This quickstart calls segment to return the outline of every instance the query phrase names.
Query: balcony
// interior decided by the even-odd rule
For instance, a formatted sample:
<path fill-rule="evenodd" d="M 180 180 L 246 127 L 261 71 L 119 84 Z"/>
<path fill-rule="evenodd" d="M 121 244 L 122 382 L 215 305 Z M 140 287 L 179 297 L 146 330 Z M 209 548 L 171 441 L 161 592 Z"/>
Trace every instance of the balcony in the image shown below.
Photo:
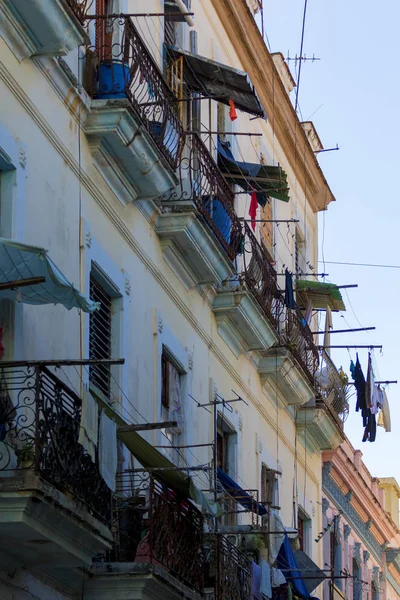
<path fill-rule="evenodd" d="M 347 381 L 340 374 L 327 353 L 323 349 L 321 357 L 321 364 L 319 370 L 316 374 L 316 384 L 317 394 L 315 398 L 299 409 L 296 424 L 298 430 L 300 434 L 307 429 L 308 440 L 319 450 L 336 449 L 344 439 L 344 423 L 349 413 Z"/>
<path fill-rule="evenodd" d="M 111 548 L 112 539 L 109 527 L 111 523 L 111 494 L 99 473 L 98 467 L 85 452 L 78 442 L 81 412 L 81 399 L 44 366 L 31 366 L 27 363 L 21 366 L 1 368 L 0 423 L 0 537 L 8 540 L 7 549 L 3 548 L 9 558 L 29 568 L 37 566 L 73 568 L 91 563 L 93 555 Z"/>
<path fill-rule="evenodd" d="M 222 535 L 213 536 L 209 535 L 206 540 L 206 567 L 205 590 L 205 598 L 211 600 L 239 600 L 251 598 L 252 587 L 251 560 Z"/>
<path fill-rule="evenodd" d="M 87 37 L 82 25 L 83 16 L 89 4 L 89 0 L 1 0 L 0 5 L 0 20 L 6 41 L 13 48 L 20 59 L 32 56 L 56 56 L 65 55 L 79 46 L 87 42 Z"/>
<path fill-rule="evenodd" d="M 156 229 L 160 239 L 165 259 L 188 287 L 198 284 L 219 283 L 234 274 L 233 262 L 240 250 L 243 237 L 240 224 L 234 210 L 233 194 L 210 153 L 198 135 L 193 134 L 186 136 L 178 164 L 178 174 L 179 182 L 175 189 L 163 196 L 161 203 L 163 214 L 157 219 Z"/>
<path fill-rule="evenodd" d="M 192 599 L 199 598 L 203 590 L 204 565 L 203 550 L 203 517 L 191 502 L 182 498 L 147 471 L 139 469 L 137 472 L 120 474 L 118 483 L 118 492 L 114 499 L 114 516 L 113 529 L 115 533 L 115 541 L 113 549 L 107 556 L 99 557 L 93 565 L 94 576 L 85 586 L 88 600 L 101 598 L 116 600 L 120 598 L 134 597 L 133 593 L 140 593 L 142 598 L 150 597 L 175 598 L 181 596 Z M 121 595 L 116 597 L 117 590 Z"/>
<path fill-rule="evenodd" d="M 165 81 L 162 74 L 130 18 L 123 17 L 103 19 L 99 16 L 86 18 L 95 23 L 97 46 L 86 50 L 86 88 L 92 98 L 91 108 L 85 124 L 85 131 L 95 159 L 106 180 L 120 191 L 126 201 L 155 198 L 175 187 L 178 181 L 175 173 L 181 153 L 183 140 L 183 128 L 178 117 L 179 112 L 177 100 Z"/>

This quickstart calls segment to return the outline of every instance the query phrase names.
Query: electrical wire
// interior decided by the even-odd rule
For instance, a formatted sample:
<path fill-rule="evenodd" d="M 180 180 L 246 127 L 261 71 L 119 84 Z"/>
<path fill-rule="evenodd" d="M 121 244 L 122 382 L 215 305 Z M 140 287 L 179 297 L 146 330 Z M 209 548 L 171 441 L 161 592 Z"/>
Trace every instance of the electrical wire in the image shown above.
<path fill-rule="evenodd" d="M 365 263 L 342 262 L 334 261 L 325 261 L 324 264 L 331 264 L 347 266 L 358 266 L 362 267 L 383 268 L 387 268 L 400 269 L 400 265 L 377 264 Z M 320 262 L 324 262 L 322 261 L 317 261 Z"/>

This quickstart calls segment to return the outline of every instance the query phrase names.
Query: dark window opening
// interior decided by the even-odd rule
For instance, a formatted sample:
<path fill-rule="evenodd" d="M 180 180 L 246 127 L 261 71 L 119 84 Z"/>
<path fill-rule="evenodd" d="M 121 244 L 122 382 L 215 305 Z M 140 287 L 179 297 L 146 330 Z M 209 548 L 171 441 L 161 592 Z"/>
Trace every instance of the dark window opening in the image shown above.
<path fill-rule="evenodd" d="M 112 299 L 98 282 L 92 273 L 90 276 L 90 298 L 94 301 L 99 303 L 100 309 L 96 310 L 90 315 L 89 335 L 89 358 L 93 360 L 111 359 L 111 340 L 112 318 Z M 110 386 L 111 380 L 110 365 L 102 364 L 90 366 L 89 373 L 89 380 L 91 384 L 99 389 L 105 396 L 110 397 Z"/>

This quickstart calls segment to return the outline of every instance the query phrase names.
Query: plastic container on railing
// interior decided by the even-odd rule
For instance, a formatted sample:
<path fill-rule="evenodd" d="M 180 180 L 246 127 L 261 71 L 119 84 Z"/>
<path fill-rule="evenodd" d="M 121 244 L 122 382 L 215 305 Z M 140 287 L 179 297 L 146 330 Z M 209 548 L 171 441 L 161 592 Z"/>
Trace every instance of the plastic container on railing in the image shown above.
<path fill-rule="evenodd" d="M 97 91 L 95 95 L 95 99 L 108 99 L 125 98 L 127 97 L 126 90 L 130 80 L 129 66 L 122 62 L 113 60 L 101 63 L 98 68 L 97 75 Z"/>

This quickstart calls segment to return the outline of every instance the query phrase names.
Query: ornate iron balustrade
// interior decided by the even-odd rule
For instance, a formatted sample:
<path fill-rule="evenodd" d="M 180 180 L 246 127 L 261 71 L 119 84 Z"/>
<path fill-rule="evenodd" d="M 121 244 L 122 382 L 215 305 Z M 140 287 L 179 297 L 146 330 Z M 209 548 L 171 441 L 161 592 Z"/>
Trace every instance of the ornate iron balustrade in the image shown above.
<path fill-rule="evenodd" d="M 319 391 L 321 400 L 330 413 L 342 429 L 349 413 L 349 403 L 348 399 L 350 386 L 348 384 L 347 377 L 342 377 L 336 368 L 328 353 L 322 348 L 321 357 L 320 368 L 316 375 L 316 379 L 317 387 Z"/>
<path fill-rule="evenodd" d="M 192 200 L 195 204 L 199 213 L 206 222 L 231 260 L 235 258 L 240 250 L 243 237 L 240 223 L 234 209 L 234 195 L 211 154 L 198 134 L 188 134 L 185 139 L 178 167 L 179 184 L 174 191 L 163 196 L 163 201 L 183 201 Z"/>
<path fill-rule="evenodd" d="M 98 465 L 94 464 L 78 441 L 81 416 L 81 399 L 44 366 L 31 366 L 27 365 L 20 367 L 0 367 L 0 477 L 10 477 L 23 471 L 30 470 L 54 486 L 85 504 L 91 513 L 109 525 L 111 521 L 111 493 L 99 473 Z"/>
<path fill-rule="evenodd" d="M 248 600 L 251 596 L 251 560 L 222 535 L 208 535 L 206 541 L 206 560 L 207 564 L 206 577 L 206 588 L 212 588 L 213 592 L 207 592 L 205 597 L 209 600 Z"/>
<path fill-rule="evenodd" d="M 178 494 L 155 478 L 151 473 L 142 471 L 122 474 L 117 478 L 117 487 L 119 491 L 114 498 L 114 519 L 115 545 L 110 560 L 122 562 L 149 563 L 162 566 L 177 579 L 199 592 L 203 591 L 204 564 L 203 541 L 203 517 L 191 502 L 178 496 Z"/>
<path fill-rule="evenodd" d="M 315 374 L 318 368 L 319 360 L 319 353 L 313 339 L 313 335 L 300 310 L 296 308 L 294 309 L 286 309 L 286 314 L 285 327 L 282 333 L 282 339 L 300 364 L 311 383 L 314 387 L 315 381 Z"/>
<path fill-rule="evenodd" d="M 94 21 L 96 43 L 86 51 L 86 87 L 93 98 L 103 99 L 128 98 L 133 108 L 160 151 L 172 169 L 176 170 L 182 146 L 184 131 L 178 116 L 179 112 L 177 99 L 167 84 L 162 73 L 144 43 L 131 18 L 122 15 L 106 18 L 100 15 L 86 15 L 85 19 L 89 23 Z"/>
<path fill-rule="evenodd" d="M 278 286 L 276 272 L 268 260 L 266 255 L 262 247 L 251 230 L 248 224 L 244 221 L 243 226 L 244 239 L 243 248 L 243 270 L 241 274 L 241 278 L 245 283 L 247 287 L 253 294 L 266 316 L 277 332 L 279 334 L 282 327 L 285 321 L 286 309 L 283 296 Z"/>
<path fill-rule="evenodd" d="M 93 0 L 66 0 L 67 3 L 76 17 L 83 26 L 87 12 L 92 4 L 93 4 Z"/>
<path fill-rule="evenodd" d="M 319 359 L 318 350 L 314 343 L 312 334 L 299 309 L 290 309 L 286 307 L 283 292 L 278 288 L 276 272 L 269 261 L 262 247 L 246 222 L 243 222 L 243 270 L 240 276 L 259 304 L 270 322 L 275 329 L 280 343 L 288 347 L 299 363 L 311 383 L 314 384 L 314 376 L 318 367 Z"/>

